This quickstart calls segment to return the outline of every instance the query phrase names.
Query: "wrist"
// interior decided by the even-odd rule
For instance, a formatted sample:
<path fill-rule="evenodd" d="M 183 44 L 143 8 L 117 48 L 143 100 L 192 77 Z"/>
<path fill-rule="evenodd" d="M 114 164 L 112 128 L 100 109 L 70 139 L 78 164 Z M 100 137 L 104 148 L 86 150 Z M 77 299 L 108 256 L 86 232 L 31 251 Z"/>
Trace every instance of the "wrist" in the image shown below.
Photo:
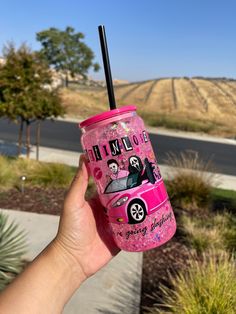
<path fill-rule="evenodd" d="M 86 278 L 73 257 L 61 246 L 59 241 L 55 239 L 40 253 L 13 282 L 4 290 L 4 294 L 0 301 L 1 313 L 15 313 L 17 308 L 17 313 L 39 313 L 43 312 L 51 314 L 62 313 L 64 307 L 75 291 Z"/>
<path fill-rule="evenodd" d="M 73 254 L 70 253 L 65 247 L 61 241 L 56 237 L 50 244 L 49 247 L 50 254 L 52 255 L 54 260 L 56 260 L 56 265 L 60 268 L 61 272 L 62 273 L 66 274 L 67 277 L 70 278 L 71 285 L 76 289 L 80 286 L 83 281 L 87 278 L 82 269 L 79 263 Z"/>

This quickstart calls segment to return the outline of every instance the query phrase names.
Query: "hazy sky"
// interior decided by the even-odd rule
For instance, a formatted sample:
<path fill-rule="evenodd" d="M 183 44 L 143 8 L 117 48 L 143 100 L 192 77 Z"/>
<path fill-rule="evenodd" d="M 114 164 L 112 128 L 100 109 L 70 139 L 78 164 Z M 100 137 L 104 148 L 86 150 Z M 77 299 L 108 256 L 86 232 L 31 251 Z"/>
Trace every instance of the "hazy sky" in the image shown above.
<path fill-rule="evenodd" d="M 1 1 L 0 10 L 0 47 L 9 40 L 13 40 L 18 45 L 25 40 L 33 49 L 37 49 L 41 46 L 35 41 L 35 33 L 50 27 L 55 27 L 63 29 L 67 26 L 71 26 L 85 34 L 85 42 L 91 47 L 95 54 L 97 62 L 102 63 L 97 26 L 101 24 L 105 24 L 113 77 L 133 81 L 172 76 L 191 76 L 236 77 L 236 1 L 230 0 L 141 0 L 99 0 L 95 1 L 83 0 L 42 0 L 38 1 L 28 0 Z M 105 75 L 102 68 L 98 74 L 90 73 L 94 78 L 103 79 Z"/>

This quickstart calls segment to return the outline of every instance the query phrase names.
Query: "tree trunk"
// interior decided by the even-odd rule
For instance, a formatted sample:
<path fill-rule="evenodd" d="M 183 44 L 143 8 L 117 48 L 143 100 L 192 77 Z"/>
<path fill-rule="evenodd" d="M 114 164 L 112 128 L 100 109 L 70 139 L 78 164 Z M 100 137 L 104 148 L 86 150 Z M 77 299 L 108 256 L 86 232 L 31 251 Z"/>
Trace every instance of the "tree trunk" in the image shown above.
<path fill-rule="evenodd" d="M 41 120 L 38 120 L 37 123 L 36 138 L 36 159 L 38 162 L 39 158 L 39 149 L 40 141 L 41 125 Z"/>
<path fill-rule="evenodd" d="M 22 145 L 22 138 L 23 130 L 24 122 L 22 118 L 21 117 L 20 122 L 19 134 L 18 139 L 18 157 L 21 153 Z"/>
<path fill-rule="evenodd" d="M 68 88 L 69 84 L 68 75 L 66 72 L 65 85 L 65 87 Z"/>
<path fill-rule="evenodd" d="M 26 142 L 27 154 L 27 158 L 31 157 L 30 156 L 30 122 L 28 121 L 26 121 Z"/>

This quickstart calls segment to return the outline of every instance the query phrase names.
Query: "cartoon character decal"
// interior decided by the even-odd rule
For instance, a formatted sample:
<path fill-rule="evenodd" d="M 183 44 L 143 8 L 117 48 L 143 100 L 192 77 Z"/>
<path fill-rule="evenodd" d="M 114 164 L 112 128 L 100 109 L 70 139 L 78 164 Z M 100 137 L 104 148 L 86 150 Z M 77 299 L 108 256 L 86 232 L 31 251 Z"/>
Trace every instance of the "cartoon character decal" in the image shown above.
<path fill-rule="evenodd" d="M 103 198 L 105 207 L 106 207 L 110 222 L 117 223 L 122 223 L 137 224 L 143 222 L 146 216 L 154 212 L 163 205 L 168 198 L 163 181 L 160 175 L 159 170 L 155 163 L 151 162 L 146 157 L 144 160 L 144 165 L 138 156 L 133 155 L 129 157 L 128 171 L 120 169 L 118 162 L 114 159 L 107 160 L 107 164 L 111 172 L 110 179 L 104 191 L 104 194 L 100 196 Z M 107 200 L 107 193 L 111 196 Z"/>
<path fill-rule="evenodd" d="M 133 155 L 135 156 L 130 156 L 129 159 L 129 166 L 128 168 L 130 173 L 138 173 L 136 172 L 141 173 L 143 170 L 143 165 L 141 160 L 140 157 Z"/>
<path fill-rule="evenodd" d="M 118 162 L 114 159 L 111 159 L 107 161 L 107 164 L 111 172 L 110 178 L 111 180 L 115 180 L 120 178 L 125 177 L 128 175 L 128 171 L 120 169 Z"/>

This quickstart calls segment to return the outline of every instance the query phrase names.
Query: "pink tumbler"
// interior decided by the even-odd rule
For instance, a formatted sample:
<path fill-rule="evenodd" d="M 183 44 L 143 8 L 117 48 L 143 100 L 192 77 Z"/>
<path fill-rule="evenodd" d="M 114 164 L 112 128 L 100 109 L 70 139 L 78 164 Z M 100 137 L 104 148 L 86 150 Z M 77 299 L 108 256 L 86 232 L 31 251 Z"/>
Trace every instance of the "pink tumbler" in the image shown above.
<path fill-rule="evenodd" d="M 133 251 L 131 252 L 143 251 L 157 247 L 170 240 L 176 230 L 176 223 L 172 208 L 166 190 L 152 147 L 150 140 L 142 119 L 137 115 L 135 106 L 126 106 L 118 109 L 114 109 L 97 115 L 87 119 L 80 123 L 80 127 L 82 130 L 82 145 L 88 159 L 88 165 L 97 187 L 97 189 L 101 202 L 106 210 L 113 236 L 117 246 L 126 251 Z"/>

